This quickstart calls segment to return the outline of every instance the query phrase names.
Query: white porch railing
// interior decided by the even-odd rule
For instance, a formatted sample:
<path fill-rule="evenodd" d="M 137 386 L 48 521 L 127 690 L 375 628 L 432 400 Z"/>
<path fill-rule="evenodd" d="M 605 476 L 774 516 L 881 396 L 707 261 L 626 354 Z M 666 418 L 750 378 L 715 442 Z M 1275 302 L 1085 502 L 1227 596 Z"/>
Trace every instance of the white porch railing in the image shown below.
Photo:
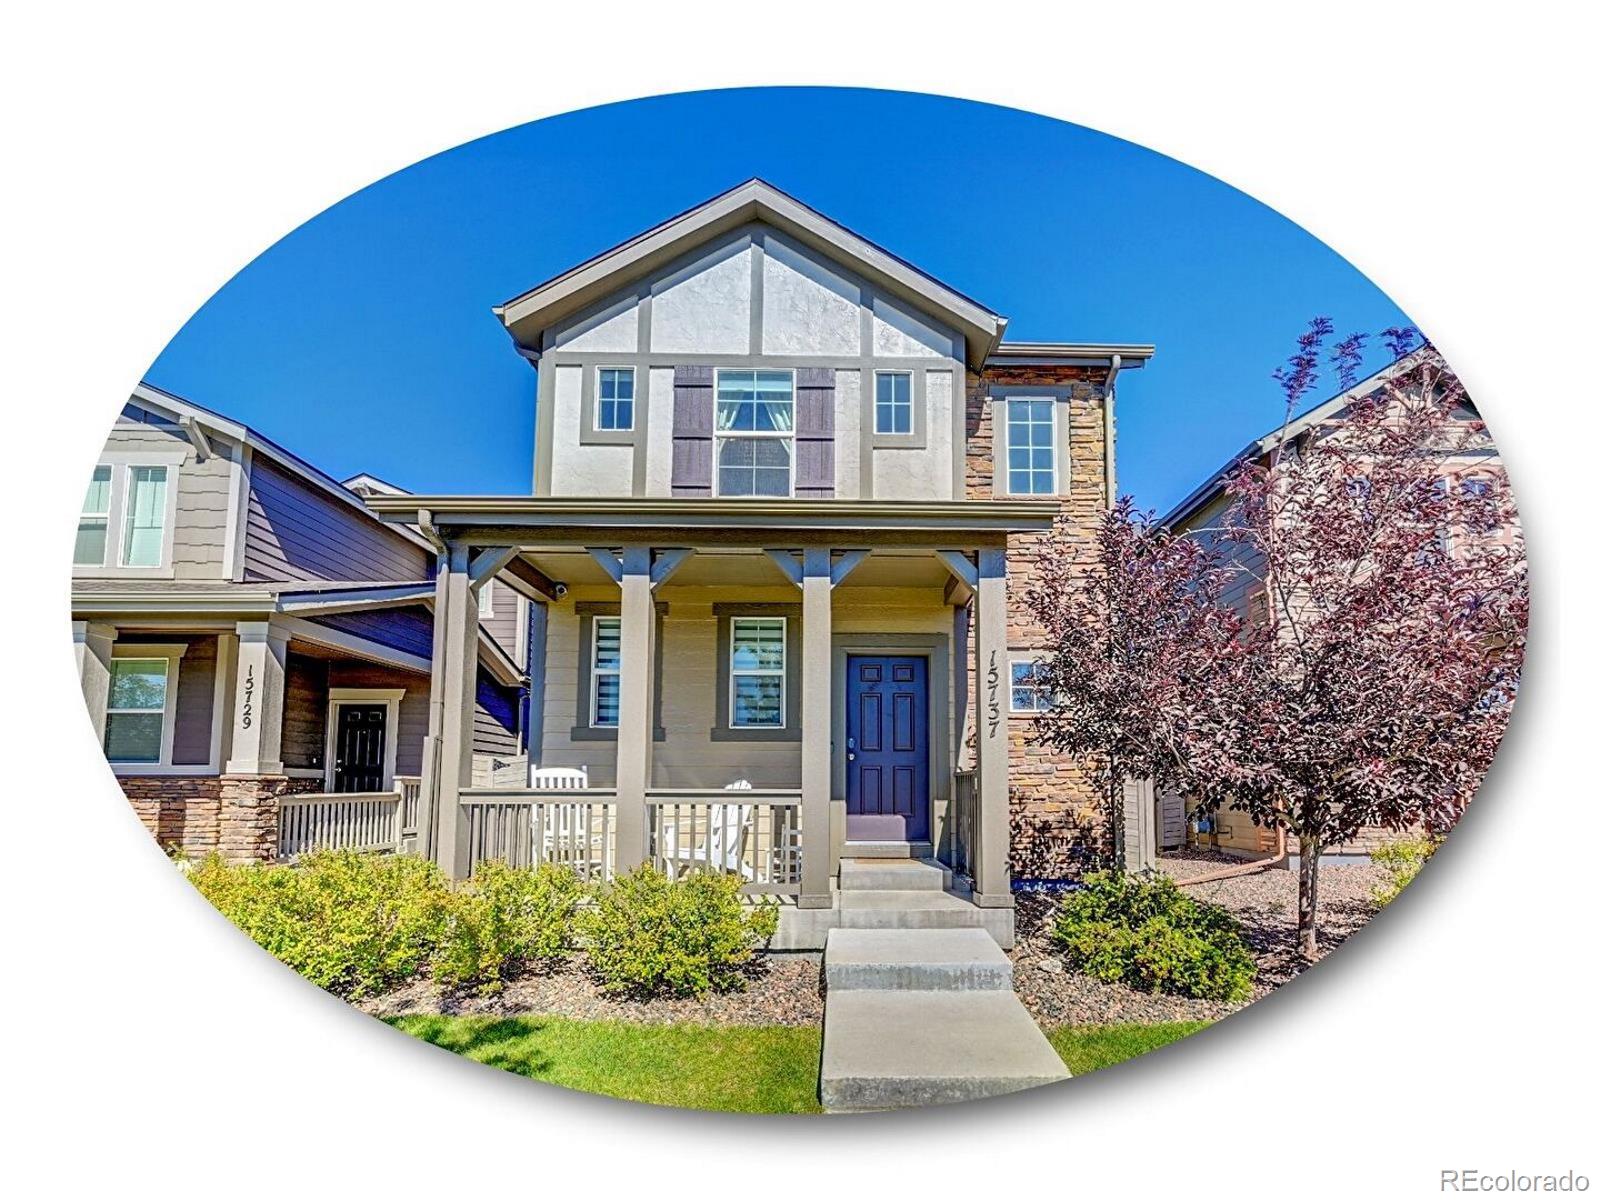
<path fill-rule="evenodd" d="M 466 819 L 471 864 L 497 859 L 517 868 L 548 863 L 571 867 L 583 880 L 609 880 L 615 874 L 615 828 L 616 792 L 610 789 L 533 790 L 484 788 L 463 790 L 460 801 Z"/>
<path fill-rule="evenodd" d="M 366 852 L 398 852 L 415 846 L 419 781 L 418 777 L 396 776 L 394 790 L 363 793 L 310 793 L 286 796 L 279 799 L 277 858 L 288 862 L 313 849 L 349 849 Z"/>
<path fill-rule="evenodd" d="M 741 876 L 746 894 L 798 895 L 802 849 L 800 790 L 743 788 L 738 790 L 704 789 L 652 789 L 646 793 L 649 856 L 660 868 L 676 875 L 696 870 L 721 872 Z"/>

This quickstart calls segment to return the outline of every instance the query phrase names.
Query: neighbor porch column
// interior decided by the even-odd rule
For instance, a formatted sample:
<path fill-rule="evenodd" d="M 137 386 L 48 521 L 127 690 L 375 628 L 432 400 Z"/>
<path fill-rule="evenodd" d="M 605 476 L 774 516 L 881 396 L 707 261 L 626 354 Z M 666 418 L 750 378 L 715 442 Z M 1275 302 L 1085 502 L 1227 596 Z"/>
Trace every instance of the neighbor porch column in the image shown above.
<path fill-rule="evenodd" d="M 112 650 L 117 634 L 116 627 L 106 624 L 75 620 L 72 624 L 75 654 L 84 698 L 98 743 L 103 747 L 104 743 L 106 711 L 109 693 Z"/>
<path fill-rule="evenodd" d="M 231 719 L 231 750 L 222 774 L 229 776 L 283 776 L 282 737 L 288 633 L 271 621 L 239 621 L 236 626 L 238 646 L 232 684 Z"/>
<path fill-rule="evenodd" d="M 652 554 L 650 546 L 630 545 L 623 548 L 620 566 L 621 669 L 616 759 L 617 818 L 616 823 L 616 864 L 619 871 L 627 871 L 647 860 L 647 827 L 646 792 L 650 786 L 654 717 L 655 611 L 651 580 Z"/>
<path fill-rule="evenodd" d="M 832 575 L 831 551 L 826 547 L 808 547 L 803 551 L 801 569 L 802 604 L 801 725 L 801 824 L 802 846 L 800 892 L 797 903 L 800 908 L 827 908 L 831 906 L 830 818 L 832 778 L 832 668 L 831 631 Z"/>
<path fill-rule="evenodd" d="M 978 554 L 976 657 L 979 711 L 975 714 L 979 802 L 976 855 L 974 869 L 974 902 L 983 907 L 1012 907 L 1009 872 L 1009 665 L 1007 655 L 1007 602 L 1006 553 L 1004 549 L 982 549 Z"/>
<path fill-rule="evenodd" d="M 470 546 L 452 542 L 439 558 L 435 587 L 434 623 L 430 689 L 429 736 L 424 748 L 423 778 L 419 797 L 419 833 L 426 853 L 450 879 L 463 879 L 470 873 L 469 830 L 461 808 L 461 792 L 471 786 L 473 724 L 476 696 L 478 608 L 470 583 Z"/>

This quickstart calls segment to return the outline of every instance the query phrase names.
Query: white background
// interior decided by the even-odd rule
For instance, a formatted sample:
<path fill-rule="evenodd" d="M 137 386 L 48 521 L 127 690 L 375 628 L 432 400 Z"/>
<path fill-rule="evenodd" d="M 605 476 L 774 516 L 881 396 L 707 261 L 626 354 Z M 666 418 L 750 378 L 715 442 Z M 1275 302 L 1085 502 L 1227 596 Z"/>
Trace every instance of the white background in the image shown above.
<path fill-rule="evenodd" d="M 1577 5 L 1263 4 L 797 4 L 576 4 L 187 5 L 143 2 L 10 8 L 0 76 L 6 181 L 0 191 L 6 385 L 4 747 L 3 1043 L 8 1098 L 4 1162 L 28 1195 L 115 1188 L 205 1194 L 608 1194 L 624 1182 L 650 1196 L 936 1194 L 1417 1195 L 1437 1193 L 1440 1167 L 1600 1172 L 1593 1146 L 1595 814 L 1593 655 L 1594 340 L 1593 33 Z M 1522 502 L 1535 573 L 1535 646 L 1515 725 L 1483 797 L 1421 886 L 1313 976 L 1184 1046 L 1059 1089 L 951 1110 L 825 1121 L 738 1118 L 643 1108 L 530 1084 L 408 1041 L 294 979 L 228 928 L 173 876 L 121 800 L 83 720 L 67 634 L 68 549 L 84 471 L 130 385 L 189 314 L 261 249 L 342 196 L 421 157 L 496 129 L 596 102 L 702 86 L 831 82 L 939 92 L 1016 105 L 1102 129 L 1178 157 L 1257 195 L 1347 255 L 1438 340 L 1490 417 Z M 1006 167 L 974 146 L 974 188 L 1004 188 Z"/>

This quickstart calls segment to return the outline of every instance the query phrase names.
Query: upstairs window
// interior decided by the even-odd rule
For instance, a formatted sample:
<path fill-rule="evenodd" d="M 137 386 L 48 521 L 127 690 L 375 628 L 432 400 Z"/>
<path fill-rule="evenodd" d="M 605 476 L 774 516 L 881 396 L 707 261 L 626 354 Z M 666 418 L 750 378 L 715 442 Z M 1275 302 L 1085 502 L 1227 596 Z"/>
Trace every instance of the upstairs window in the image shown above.
<path fill-rule="evenodd" d="M 731 620 L 730 703 L 729 723 L 731 727 L 781 728 L 784 724 L 784 691 L 787 620 L 781 617 L 736 617 Z"/>
<path fill-rule="evenodd" d="M 876 376 L 875 432 L 879 434 L 908 434 L 912 432 L 912 403 L 911 394 L 912 378 L 910 372 L 879 372 Z"/>
<path fill-rule="evenodd" d="M 109 527 L 112 484 L 112 468 L 108 465 L 100 465 L 94 469 L 82 507 L 74 552 L 74 565 L 101 566 L 105 563 Z"/>
<path fill-rule="evenodd" d="M 492 618 L 494 614 L 494 604 L 493 593 L 494 581 L 490 579 L 484 581 L 478 593 L 477 598 L 478 615 L 480 619 Z"/>
<path fill-rule="evenodd" d="M 167 510 L 167 484 L 168 468 L 164 466 L 133 466 L 128 469 L 128 477 L 124 508 L 121 565 L 132 567 L 160 567 L 163 559 Z"/>
<path fill-rule="evenodd" d="M 632 368 L 604 368 L 599 368 L 595 415 L 596 429 L 604 431 L 631 431 L 634 427 L 634 372 Z"/>
<path fill-rule="evenodd" d="M 1056 400 L 1052 398 L 1013 398 L 1006 402 L 1008 493 L 1015 496 L 1058 494 L 1057 478 Z"/>
<path fill-rule="evenodd" d="M 716 491 L 721 497 L 782 496 L 792 495 L 794 409 L 794 374 L 788 371 L 718 370 L 716 380 Z"/>
<path fill-rule="evenodd" d="M 108 760 L 118 764 L 162 764 L 167 741 L 167 728 L 176 664 L 171 658 L 130 658 L 112 659 L 105 721 L 105 749 Z"/>
<path fill-rule="evenodd" d="M 621 617 L 596 616 L 593 621 L 593 640 L 591 664 L 591 704 L 590 725 L 597 728 L 618 726 L 620 713 Z"/>

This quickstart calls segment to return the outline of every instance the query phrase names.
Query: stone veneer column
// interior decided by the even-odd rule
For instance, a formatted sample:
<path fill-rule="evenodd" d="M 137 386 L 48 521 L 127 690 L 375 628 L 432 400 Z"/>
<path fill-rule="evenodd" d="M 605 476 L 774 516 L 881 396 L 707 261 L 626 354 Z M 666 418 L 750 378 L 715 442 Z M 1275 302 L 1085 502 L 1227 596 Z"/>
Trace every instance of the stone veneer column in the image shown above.
<path fill-rule="evenodd" d="M 655 612 L 651 581 L 652 552 L 649 546 L 631 545 L 623 548 L 620 579 L 621 669 L 616 761 L 617 818 L 616 823 L 616 868 L 623 873 L 644 862 L 649 850 L 646 797 L 651 781 L 654 712 Z"/>
<path fill-rule="evenodd" d="M 802 599 L 801 730 L 801 829 L 802 833 L 801 888 L 797 903 L 800 908 L 828 908 L 832 903 L 829 879 L 832 873 L 830 828 L 832 770 L 832 659 L 831 636 L 832 577 L 831 551 L 828 547 L 808 547 L 803 551 L 801 573 Z"/>
<path fill-rule="evenodd" d="M 977 852 L 974 868 L 974 902 L 983 907 L 1013 907 L 1009 873 L 1009 665 L 1007 653 L 1007 611 L 1006 550 L 985 548 L 978 553 L 976 656 L 978 709 L 976 715 L 979 802 Z"/>

